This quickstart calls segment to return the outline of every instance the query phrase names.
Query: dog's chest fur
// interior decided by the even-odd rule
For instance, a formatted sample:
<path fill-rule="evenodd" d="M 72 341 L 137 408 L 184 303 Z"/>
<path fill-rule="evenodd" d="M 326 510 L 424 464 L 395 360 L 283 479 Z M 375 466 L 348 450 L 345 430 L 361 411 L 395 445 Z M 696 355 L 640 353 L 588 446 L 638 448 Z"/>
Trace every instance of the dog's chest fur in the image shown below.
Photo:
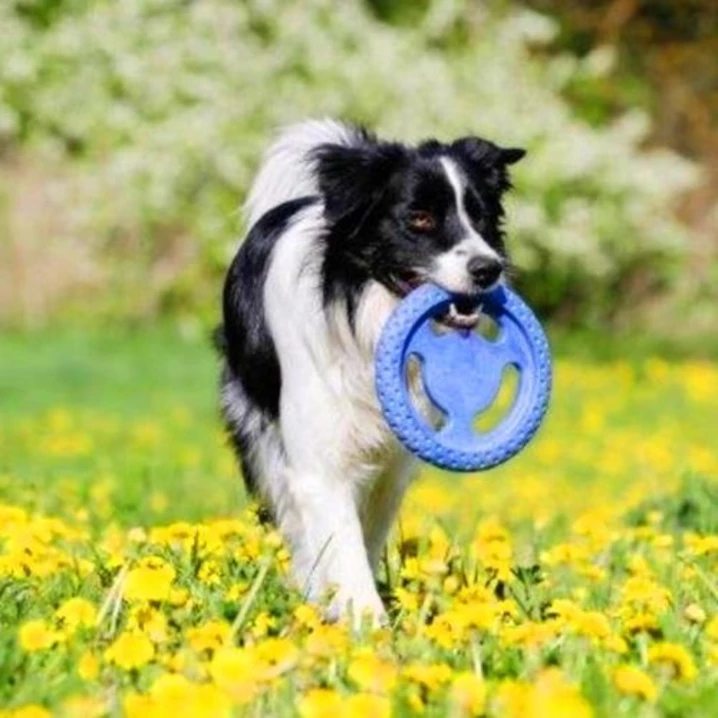
<path fill-rule="evenodd" d="M 357 466 L 363 466 L 364 473 L 370 476 L 379 472 L 392 461 L 398 452 L 397 441 L 383 418 L 376 394 L 374 366 L 376 347 L 382 329 L 397 300 L 380 284 L 371 284 L 365 291 L 357 308 L 352 332 L 342 307 L 338 307 L 328 315 L 329 338 L 335 354 L 330 380 L 335 388 L 337 397 L 342 406 L 341 414 L 346 434 L 347 447 L 351 447 L 351 463 L 354 471 Z"/>
<path fill-rule="evenodd" d="M 373 281 L 367 284 L 357 302 L 352 322 L 344 302 L 339 300 L 324 305 L 318 286 L 323 257 L 321 244 L 316 241 L 316 227 L 323 222 L 318 208 L 308 208 L 277 244 L 266 281 L 264 297 L 269 327 L 275 343 L 280 362 L 283 400 L 291 404 L 282 406 L 282 410 L 301 414 L 302 435 L 330 438 L 324 445 L 337 447 L 336 454 L 313 458 L 354 483 L 369 481 L 384 469 L 398 452 L 397 443 L 381 414 L 374 385 L 374 366 L 376 346 L 382 329 L 397 300 L 385 287 Z"/>

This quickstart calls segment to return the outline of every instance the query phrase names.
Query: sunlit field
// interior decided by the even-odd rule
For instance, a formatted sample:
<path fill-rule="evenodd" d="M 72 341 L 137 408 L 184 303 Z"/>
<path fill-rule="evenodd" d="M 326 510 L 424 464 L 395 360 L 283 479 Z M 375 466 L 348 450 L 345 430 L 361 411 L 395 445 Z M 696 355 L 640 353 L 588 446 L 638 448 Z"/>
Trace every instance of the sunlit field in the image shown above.
<path fill-rule="evenodd" d="M 386 716 L 392 714 L 522 716 L 709 716 L 718 713 L 718 452 L 718 366 L 693 359 L 672 363 L 650 356 L 595 364 L 564 357 L 557 362 L 554 399 L 547 422 L 532 446 L 504 467 L 481 475 L 458 477 L 425 471 L 413 488 L 391 542 L 379 581 L 392 619 L 388 628 L 353 633 L 343 625 L 326 625 L 288 581 L 288 554 L 276 532 L 258 522 L 256 508 L 248 504 L 215 412 L 215 360 L 204 340 L 183 341 L 161 332 L 153 335 L 65 335 L 48 339 L 7 337 L 0 340 L 0 716 L 215 715 Z"/>

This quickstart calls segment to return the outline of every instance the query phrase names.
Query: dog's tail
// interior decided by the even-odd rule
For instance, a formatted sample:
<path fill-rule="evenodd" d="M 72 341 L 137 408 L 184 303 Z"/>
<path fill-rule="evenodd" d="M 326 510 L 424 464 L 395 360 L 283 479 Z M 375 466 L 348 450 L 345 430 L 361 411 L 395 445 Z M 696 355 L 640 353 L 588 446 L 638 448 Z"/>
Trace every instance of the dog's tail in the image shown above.
<path fill-rule="evenodd" d="M 311 156 L 312 151 L 323 144 L 333 144 L 353 146 L 361 142 L 367 136 L 364 130 L 329 119 L 305 121 L 285 128 L 271 145 L 264 156 L 244 206 L 247 224 L 249 228 L 268 211 L 285 202 L 302 197 L 316 195 L 319 190 Z"/>

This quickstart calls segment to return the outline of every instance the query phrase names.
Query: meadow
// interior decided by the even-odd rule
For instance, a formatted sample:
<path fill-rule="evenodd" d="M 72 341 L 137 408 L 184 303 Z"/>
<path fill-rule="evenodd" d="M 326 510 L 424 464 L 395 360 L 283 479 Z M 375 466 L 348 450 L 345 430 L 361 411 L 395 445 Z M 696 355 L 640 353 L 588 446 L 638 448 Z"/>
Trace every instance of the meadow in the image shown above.
<path fill-rule="evenodd" d="M 215 360 L 204 338 L 181 339 L 171 331 L 105 332 L 91 334 L 5 335 L 0 346 L 0 717 L 22 718 L 50 716 L 278 715 L 323 716 L 449 715 L 530 716 L 710 716 L 718 705 L 718 496 L 715 436 L 718 413 L 718 367 L 700 358 L 670 361 L 644 354 L 592 362 L 571 354 L 557 358 L 554 404 L 537 440 L 513 462 L 484 475 L 456 477 L 425 470 L 412 489 L 387 553 L 380 584 L 392 618 L 390 627 L 353 632 L 343 625 L 327 625 L 288 580 L 288 554 L 276 532 L 259 521 L 256 507 L 248 504 L 215 412 Z"/>

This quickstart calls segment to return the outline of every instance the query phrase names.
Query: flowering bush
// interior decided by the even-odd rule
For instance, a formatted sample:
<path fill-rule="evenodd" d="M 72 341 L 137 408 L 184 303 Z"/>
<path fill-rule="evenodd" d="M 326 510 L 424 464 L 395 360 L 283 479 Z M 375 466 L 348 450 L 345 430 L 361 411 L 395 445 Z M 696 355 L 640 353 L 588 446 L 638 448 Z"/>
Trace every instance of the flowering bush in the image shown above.
<path fill-rule="evenodd" d="M 547 18 L 521 9 L 499 12 L 465 1 L 433 0 L 421 22 L 410 28 L 383 24 L 358 0 L 335 3 L 325 0 L 205 0 L 189 3 L 178 0 L 31 1 L 0 5 L 0 147 L 18 147 L 51 174 L 53 195 L 62 197 L 63 231 L 43 241 L 68 244 L 79 237 L 114 281 L 113 301 L 133 311 L 209 306 L 216 294 L 217 277 L 235 246 L 239 228 L 236 213 L 259 155 L 276 126 L 305 116 L 334 115 L 364 122 L 391 136 L 415 140 L 431 135 L 484 134 L 502 143 L 526 146 L 531 154 L 516 172 L 517 194 L 511 204 L 509 231 L 526 292 L 549 311 L 568 298 L 580 309 L 588 300 L 605 312 L 627 295 L 615 287 L 638 270 L 650 276 L 682 251 L 686 234 L 671 215 L 675 198 L 696 179 L 693 167 L 668 151 L 641 149 L 648 118 L 632 112 L 599 129 L 581 122 L 560 94 L 567 85 L 610 70 L 611 54 L 604 49 L 581 61 L 567 55 L 553 59 L 533 56 L 531 49 L 550 40 L 555 29 Z M 12 205 L 14 187 L 5 186 Z"/>
<path fill-rule="evenodd" d="M 23 390 L 0 415 L 0 714 L 4 718 L 58 715 L 258 715 L 341 716 L 434 715 L 471 716 L 712 715 L 718 683 L 718 620 L 714 579 L 718 565 L 718 521 L 713 417 L 718 409 L 718 370 L 711 363 L 646 360 L 633 365 L 621 362 L 599 366 L 559 361 L 554 405 L 538 440 L 508 465 L 479 477 L 446 477 L 429 470 L 414 484 L 386 556 L 381 585 L 392 620 L 388 628 L 354 634 L 343 624 L 325 625 L 316 607 L 305 604 L 288 579 L 289 556 L 276 531 L 259 523 L 255 510 L 238 506 L 236 464 L 189 383 L 167 368 L 147 391 L 129 393 L 121 381 L 89 396 L 91 409 L 69 404 L 49 405 Z M 205 386 L 212 362 L 178 350 Z M 684 474 L 713 478 L 681 485 Z M 181 384 L 185 403 L 177 404 Z"/>

